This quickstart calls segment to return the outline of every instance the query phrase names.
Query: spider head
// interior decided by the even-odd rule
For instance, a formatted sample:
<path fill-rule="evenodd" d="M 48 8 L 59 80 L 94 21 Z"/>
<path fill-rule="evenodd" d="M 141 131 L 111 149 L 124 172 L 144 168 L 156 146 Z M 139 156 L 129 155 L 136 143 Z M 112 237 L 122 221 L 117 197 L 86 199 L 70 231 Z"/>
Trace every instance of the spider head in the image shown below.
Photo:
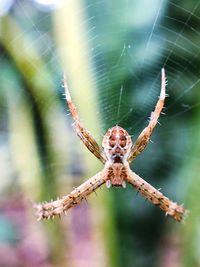
<path fill-rule="evenodd" d="M 126 161 L 131 149 L 132 145 L 132 141 L 130 136 L 127 131 L 122 128 L 118 126 L 116 126 L 108 130 L 103 139 L 102 144 L 105 154 L 110 163 L 122 163 L 122 164 Z"/>

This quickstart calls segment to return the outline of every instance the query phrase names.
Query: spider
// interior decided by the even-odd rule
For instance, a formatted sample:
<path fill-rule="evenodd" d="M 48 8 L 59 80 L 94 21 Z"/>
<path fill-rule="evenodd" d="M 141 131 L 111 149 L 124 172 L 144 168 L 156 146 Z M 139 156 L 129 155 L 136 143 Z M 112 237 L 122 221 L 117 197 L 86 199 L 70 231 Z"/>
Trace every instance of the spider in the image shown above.
<path fill-rule="evenodd" d="M 154 110 L 151 114 L 149 123 L 145 129 L 140 134 L 136 141 L 132 143 L 131 137 L 125 129 L 117 125 L 107 131 L 103 138 L 102 145 L 102 149 L 80 121 L 76 108 L 71 98 L 68 88 L 66 79 L 64 75 L 64 84 L 66 99 L 70 112 L 74 121 L 74 128 L 78 136 L 91 153 L 93 153 L 104 165 L 103 170 L 98 173 L 75 189 L 69 194 L 57 200 L 34 205 L 37 210 L 36 213 L 39 219 L 49 219 L 66 212 L 70 208 L 78 204 L 94 191 L 105 183 L 107 187 L 116 186 L 125 188 L 127 183 L 131 184 L 141 195 L 165 212 L 165 214 L 170 216 L 180 222 L 183 218 L 186 212 L 183 206 L 171 201 L 170 199 L 165 196 L 157 189 L 152 186 L 131 170 L 129 165 L 145 148 L 149 142 L 154 128 L 155 128 L 164 105 L 166 80 L 164 67 L 161 72 L 161 90 L 160 95 Z"/>

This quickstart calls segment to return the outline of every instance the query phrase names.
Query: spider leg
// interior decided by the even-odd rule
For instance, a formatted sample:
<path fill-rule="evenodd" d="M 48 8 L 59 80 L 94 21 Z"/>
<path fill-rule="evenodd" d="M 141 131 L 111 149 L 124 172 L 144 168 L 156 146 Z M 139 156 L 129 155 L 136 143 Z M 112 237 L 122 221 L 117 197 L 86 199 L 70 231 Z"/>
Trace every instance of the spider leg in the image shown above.
<path fill-rule="evenodd" d="M 165 75 L 165 71 L 163 67 L 162 71 L 161 84 L 161 90 L 158 102 L 157 103 L 155 109 L 151 114 L 150 120 L 148 125 L 141 133 L 136 141 L 133 145 L 131 149 L 130 156 L 129 154 L 128 161 L 129 163 L 137 157 L 145 148 L 149 142 L 150 141 L 150 137 L 154 129 L 154 128 L 158 122 L 158 119 L 163 108 L 164 104 L 165 96 L 166 96 L 165 91 L 166 80 Z"/>
<path fill-rule="evenodd" d="M 87 199 L 85 198 L 106 182 L 107 173 L 106 169 L 103 169 L 103 170 L 76 188 L 69 194 L 61 198 L 54 201 L 42 203 L 43 204 L 34 204 L 33 207 L 36 208 L 36 214 L 38 218 L 38 220 L 43 219 L 53 219 L 56 215 L 60 216 L 61 214 L 66 213 L 67 210 L 76 205 L 80 204 L 82 200 Z"/>
<path fill-rule="evenodd" d="M 106 160 L 104 154 L 102 150 L 99 146 L 95 140 L 92 136 L 81 123 L 79 117 L 78 113 L 74 104 L 72 101 L 69 91 L 66 78 L 64 74 L 64 84 L 66 100 L 71 114 L 74 121 L 74 128 L 78 136 L 84 144 L 88 149 L 91 152 L 103 163 L 105 163 Z"/>
<path fill-rule="evenodd" d="M 183 206 L 176 204 L 178 203 L 173 202 L 168 198 L 163 195 L 160 191 L 152 186 L 136 174 L 129 169 L 127 178 L 127 182 L 131 184 L 140 194 L 152 203 L 157 206 L 161 209 L 168 215 L 174 218 L 175 220 L 180 222 L 185 216 L 187 214 L 187 210 L 185 210 Z"/>

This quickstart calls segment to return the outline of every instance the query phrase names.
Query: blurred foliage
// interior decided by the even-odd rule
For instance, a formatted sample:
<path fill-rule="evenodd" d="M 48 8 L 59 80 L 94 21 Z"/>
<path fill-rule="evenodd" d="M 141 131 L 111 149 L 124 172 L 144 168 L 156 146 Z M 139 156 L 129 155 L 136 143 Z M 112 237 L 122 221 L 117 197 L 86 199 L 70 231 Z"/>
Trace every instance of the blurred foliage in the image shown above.
<path fill-rule="evenodd" d="M 0 200 L 0 266 L 93 266 L 158 267 L 200 266 L 199 246 L 200 242 L 199 227 L 199 160 L 200 156 L 199 125 L 199 108 L 200 98 L 198 90 L 200 73 L 199 34 L 199 18 L 200 5 L 198 1 L 156 1 L 150 0 L 134 1 L 66 1 L 47 10 L 35 2 L 19 0 L 10 5 L 8 13 L 1 17 L 0 38 L 0 160 L 1 173 Z M 126 128 L 135 140 L 140 131 L 145 127 L 150 113 L 156 103 L 160 88 L 160 68 L 165 65 L 168 79 L 168 91 L 170 96 L 166 101 L 166 116 L 162 116 L 160 120 L 162 127 L 158 125 L 152 138 L 154 141 L 132 165 L 135 171 L 171 198 L 183 202 L 190 211 L 189 217 L 183 225 L 179 225 L 166 218 L 160 210 L 146 202 L 129 187 L 125 190 L 113 188 L 108 192 L 105 188 L 100 190 L 85 203 L 71 210 L 65 218 L 48 222 L 36 222 L 30 202 L 49 200 L 65 194 L 95 173 L 102 167 L 93 156 L 80 144 L 72 130 L 70 118 L 66 118 L 67 110 L 62 87 L 62 73 L 65 68 L 73 97 L 83 122 L 99 142 L 106 130 L 116 124 Z"/>

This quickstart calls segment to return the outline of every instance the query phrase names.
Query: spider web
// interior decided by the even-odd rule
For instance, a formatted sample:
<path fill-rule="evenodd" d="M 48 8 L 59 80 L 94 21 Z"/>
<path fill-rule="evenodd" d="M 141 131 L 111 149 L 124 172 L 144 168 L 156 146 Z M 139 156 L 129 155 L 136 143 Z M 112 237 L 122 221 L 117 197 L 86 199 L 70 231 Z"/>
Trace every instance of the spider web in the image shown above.
<path fill-rule="evenodd" d="M 173 187 L 181 178 L 180 166 L 192 157 L 186 152 L 191 147 L 198 146 L 200 141 L 191 137 L 200 128 L 194 119 L 199 109 L 200 101 L 198 94 L 198 88 L 200 84 L 200 72 L 199 68 L 200 56 L 199 40 L 200 36 L 200 1 L 172 1 L 166 0 L 118 1 L 88 0 L 74 13 L 84 12 L 85 18 L 81 21 L 80 28 L 83 24 L 87 26 L 88 55 L 89 59 L 92 64 L 98 103 L 93 103 L 89 95 L 84 101 L 87 107 L 95 105 L 98 111 L 96 115 L 101 122 L 100 127 L 102 137 L 107 129 L 117 124 L 125 128 L 135 140 L 140 132 L 147 124 L 150 115 L 156 103 L 160 90 L 161 67 L 165 67 L 167 79 L 167 94 L 170 96 L 166 99 L 165 110 L 166 115 L 162 115 L 152 137 L 152 142 L 134 164 L 134 170 L 143 177 L 157 183 L 158 187 L 166 187 L 171 195 L 176 194 Z M 45 66 L 50 72 L 52 76 L 51 83 L 61 101 L 63 97 L 61 60 L 59 56 L 59 50 L 54 39 L 53 30 L 52 13 L 57 9 L 62 8 L 62 1 L 49 1 L 49 5 L 41 5 L 42 1 L 20 1 L 12 2 L 3 11 L 8 13 L 21 25 L 23 30 L 20 34 L 16 34 L 13 39 L 8 45 L 14 47 L 22 55 L 21 47 L 16 47 L 16 41 L 24 36 L 28 36 L 45 62 Z M 47 106 L 51 106 L 54 101 L 53 96 L 47 102 Z M 135 209 L 135 213 L 140 212 L 136 204 L 129 209 Z M 79 46 L 80 53 L 85 53 L 85 46 Z M 62 114 L 67 115 L 63 100 Z M 87 121 L 84 121 L 84 114 L 79 114 L 87 128 Z M 44 76 L 44 84 L 49 78 Z M 6 80 L 2 73 L 0 79 Z M 35 69 L 39 72 L 39 67 L 35 65 Z M 77 69 L 77 75 L 83 70 Z M 22 93 L 19 88 L 19 98 Z M 199 159 L 192 156 L 194 161 Z M 80 94 L 84 93 L 80 87 Z M 53 120 L 50 125 L 54 127 Z M 78 173 L 81 170 L 73 170 Z M 69 130 L 66 125 L 65 131 Z M 29 50 L 28 44 L 25 48 Z M 30 61 L 30 66 L 34 63 Z M 35 108 L 30 105 L 30 109 Z"/>
<path fill-rule="evenodd" d="M 97 105 L 97 115 L 101 122 L 100 128 L 102 137 L 108 128 L 118 124 L 125 128 L 132 135 L 134 140 L 140 132 L 147 124 L 150 114 L 154 107 L 160 91 L 160 82 L 161 68 L 165 67 L 168 81 L 166 107 L 165 111 L 166 115 L 162 115 L 160 119 L 161 126 L 158 125 L 152 139 L 155 144 L 149 146 L 144 153 L 144 157 L 139 157 L 138 162 L 135 167 L 143 176 L 153 176 L 152 166 L 160 164 L 168 169 L 174 167 L 174 158 L 178 165 L 187 160 L 189 156 L 183 151 L 194 144 L 191 138 L 191 133 L 198 129 L 198 125 L 189 123 L 192 116 L 199 107 L 200 101 L 196 96 L 200 80 L 198 64 L 200 57 L 198 38 L 200 34 L 199 27 L 199 17 L 200 4 L 197 0 L 189 4 L 185 1 L 181 2 L 164 0 L 150 1 L 120 1 L 116 3 L 103 1 L 88 1 L 83 2 L 81 9 L 74 13 L 84 12 L 86 18 L 80 23 L 87 26 L 87 35 L 89 47 L 88 56 L 93 65 L 93 72 L 95 76 L 95 85 L 97 89 L 98 104 L 92 103 L 89 95 L 85 102 L 89 108 L 92 104 Z M 12 1 L 3 11 L 9 12 L 24 30 L 12 40 L 9 45 L 14 46 L 20 53 L 24 53 L 16 45 L 16 40 L 26 35 L 30 38 L 37 49 L 41 57 L 45 59 L 45 67 L 51 71 L 53 77 L 52 83 L 61 99 L 63 90 L 62 86 L 62 68 L 57 47 L 53 38 L 51 17 L 53 11 L 62 7 L 62 2 L 47 1 L 45 6 L 41 1 L 17 1 L 12 7 Z M 162 146 L 170 146 L 167 152 L 162 151 Z M 80 53 L 84 53 L 85 47 L 80 45 Z M 47 101 L 50 104 L 55 100 L 51 99 Z M 84 113 L 81 117 L 84 123 Z M 76 69 L 77 74 L 82 70 Z M 48 78 L 44 76 L 44 83 Z M 35 68 L 39 71 L 37 64 Z M 166 154 L 169 159 L 166 161 Z M 195 143 L 200 142 L 195 139 Z"/>
<path fill-rule="evenodd" d="M 176 1 L 127 1 L 120 2 L 114 7 L 101 1 L 97 1 L 92 4 L 88 2 L 87 9 L 90 19 L 90 41 L 92 49 L 91 56 L 95 63 L 96 78 L 99 90 L 100 105 L 100 117 L 103 112 L 102 128 L 105 132 L 107 128 L 118 124 L 126 128 L 135 139 L 138 134 L 146 125 L 151 112 L 155 105 L 160 89 L 160 69 L 165 66 L 168 83 L 167 90 L 169 97 L 166 101 L 165 116 L 161 116 L 160 121 L 163 126 L 158 126 L 152 138 L 154 143 L 147 148 L 145 165 L 142 158 L 138 158 L 138 171 L 148 177 L 152 165 L 160 164 L 166 168 L 174 168 L 174 159 L 177 165 L 182 161 L 188 160 L 188 155 L 184 152 L 192 143 L 190 133 L 199 127 L 190 123 L 190 119 L 199 106 L 200 100 L 195 97 L 200 81 L 198 66 L 197 62 L 200 58 L 198 41 L 199 31 L 199 16 L 200 4 L 196 0 L 192 5 L 188 5 L 184 2 L 181 4 Z M 163 144 L 171 148 L 167 153 L 167 161 L 161 148 Z M 96 8 L 97 13 L 93 13 Z"/>
<path fill-rule="evenodd" d="M 198 20 L 199 2 L 188 5 L 183 2 L 181 6 L 175 1 L 141 1 L 128 1 L 119 1 L 114 7 L 112 2 L 107 4 L 103 1 L 85 1 L 83 7 L 87 19 L 81 23 L 87 24 L 89 35 L 90 50 L 88 54 L 94 63 L 94 70 L 98 91 L 100 112 L 102 133 L 106 131 L 108 127 L 118 124 L 123 124 L 132 135 L 138 126 L 142 129 L 153 108 L 160 90 L 160 69 L 165 66 L 168 82 L 167 91 L 170 97 L 167 104 L 167 118 L 162 117 L 162 122 L 187 115 L 200 104 L 197 98 L 193 101 L 192 97 L 200 82 L 200 78 L 197 63 L 199 56 L 199 45 L 195 38 L 199 37 Z M 18 1 L 13 8 L 13 12 L 19 23 L 23 24 L 24 30 L 23 35 L 28 34 L 34 40 L 34 44 L 40 49 L 40 54 L 48 59 L 46 65 L 53 69 L 55 80 L 59 80 L 62 75 L 62 67 L 58 67 L 57 48 L 51 37 L 51 23 L 48 29 L 44 22 L 49 20 L 51 15 L 51 8 L 63 8 L 52 1 L 47 1 L 46 8 L 42 5 L 43 1 L 28 3 L 24 1 Z M 31 8 L 35 8 L 35 14 L 31 15 Z M 130 103 L 125 102 L 128 94 Z M 176 27 L 172 28 L 170 23 L 175 23 Z M 124 84 L 128 79 L 129 85 Z M 16 35 L 16 39 L 21 37 Z M 15 44 L 15 40 L 10 44 Z"/>

